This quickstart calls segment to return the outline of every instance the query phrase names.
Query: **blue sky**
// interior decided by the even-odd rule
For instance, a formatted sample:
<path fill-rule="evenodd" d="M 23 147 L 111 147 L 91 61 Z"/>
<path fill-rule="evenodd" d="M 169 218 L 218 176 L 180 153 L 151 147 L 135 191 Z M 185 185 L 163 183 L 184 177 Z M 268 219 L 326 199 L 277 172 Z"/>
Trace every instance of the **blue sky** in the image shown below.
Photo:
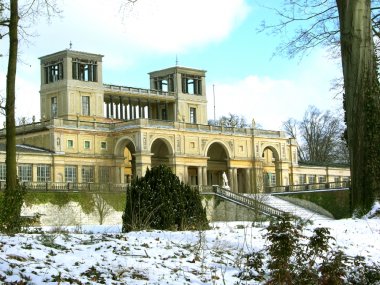
<path fill-rule="evenodd" d="M 271 57 L 282 37 L 256 32 L 262 20 L 270 21 L 275 19 L 271 11 L 264 8 L 259 4 L 278 5 L 282 1 L 243 0 L 141 0 L 120 10 L 122 0 L 56 0 L 63 11 L 61 17 L 54 17 L 49 23 L 43 18 L 32 28 L 38 35 L 29 39 L 30 43 L 21 42 L 21 53 L 18 69 L 16 109 L 16 117 L 39 117 L 39 92 L 40 77 L 38 57 L 68 48 L 71 40 L 74 50 L 103 54 L 103 83 L 149 88 L 148 72 L 173 66 L 178 58 L 179 65 L 207 70 L 206 79 L 209 105 L 208 118 L 213 119 L 213 84 L 215 92 L 216 117 L 232 113 L 244 116 L 249 123 L 253 118 L 265 129 L 280 129 L 283 121 L 290 117 L 301 119 L 308 105 L 314 105 L 323 110 L 335 110 L 341 106 L 340 100 L 334 99 L 335 92 L 330 91 L 331 80 L 340 76 L 340 68 L 338 63 L 330 59 L 325 51 L 317 49 L 301 60 L 297 58 L 292 60 L 279 56 Z M 6 55 L 0 59 L 0 77 L 3 83 L 0 87 L 0 92 L 4 95 L 5 89 Z M 0 41 L 2 53 L 6 53 L 5 40 Z"/>

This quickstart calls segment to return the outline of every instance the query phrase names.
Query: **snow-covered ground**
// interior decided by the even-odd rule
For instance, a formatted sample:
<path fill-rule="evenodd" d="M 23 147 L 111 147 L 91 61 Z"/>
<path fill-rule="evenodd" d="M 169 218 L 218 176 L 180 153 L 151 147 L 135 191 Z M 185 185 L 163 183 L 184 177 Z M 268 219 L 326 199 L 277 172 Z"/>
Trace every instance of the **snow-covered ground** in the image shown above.
<path fill-rule="evenodd" d="M 0 283 L 8 284 L 22 280 L 26 282 L 17 284 L 211 284 L 256 284 L 252 281 L 240 281 L 236 276 L 242 267 L 242 256 L 246 253 L 261 249 L 266 245 L 262 236 L 266 232 L 265 227 L 254 227 L 248 222 L 211 223 L 212 229 L 203 232 L 193 231 L 182 232 L 160 231 L 146 231 L 126 233 L 120 233 L 120 226 L 84 226 L 70 229 L 77 232 L 66 233 L 48 232 L 37 234 L 19 234 L 10 237 L 0 234 Z M 328 227 L 337 244 L 349 255 L 362 255 L 370 262 L 380 262 L 380 218 L 368 219 L 324 220 L 316 221 L 310 228 L 321 226 Z"/>

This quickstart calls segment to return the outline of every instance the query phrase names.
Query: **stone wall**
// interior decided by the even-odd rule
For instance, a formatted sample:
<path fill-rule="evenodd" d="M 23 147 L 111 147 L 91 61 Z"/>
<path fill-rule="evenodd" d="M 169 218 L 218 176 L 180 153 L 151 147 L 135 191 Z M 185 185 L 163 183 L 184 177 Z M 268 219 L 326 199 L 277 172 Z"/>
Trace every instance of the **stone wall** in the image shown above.
<path fill-rule="evenodd" d="M 253 210 L 249 209 L 245 207 L 221 198 L 215 195 L 209 194 L 211 195 L 203 195 L 202 203 L 206 209 L 207 217 L 210 222 L 225 221 L 255 221 L 262 220 L 264 217 Z"/>
<path fill-rule="evenodd" d="M 23 206 L 22 211 L 22 216 L 32 216 L 39 214 L 40 216 L 38 225 L 45 226 L 61 227 L 68 226 L 97 225 L 103 224 L 104 225 L 122 225 L 122 211 L 116 211 L 110 206 L 103 214 L 98 209 L 90 213 L 85 213 L 79 203 L 72 201 L 62 206 L 55 205 L 51 203 Z M 101 216 L 103 220 L 101 224 Z"/>
<path fill-rule="evenodd" d="M 102 207 L 94 207 L 91 212 L 83 210 L 83 205 L 75 201 L 71 201 L 59 205 L 48 202 L 35 204 L 30 202 L 23 205 L 22 212 L 22 216 L 32 216 L 39 214 L 40 216 L 39 221 L 41 226 L 52 226 L 57 227 L 91 225 L 122 225 L 122 211 L 116 211 L 113 207 L 106 204 L 102 204 Z M 254 211 L 242 206 L 220 198 L 215 195 L 211 194 L 209 195 L 202 195 L 202 202 L 206 210 L 207 217 L 210 222 L 225 221 L 257 221 L 263 218 L 262 216 L 257 216 Z"/>

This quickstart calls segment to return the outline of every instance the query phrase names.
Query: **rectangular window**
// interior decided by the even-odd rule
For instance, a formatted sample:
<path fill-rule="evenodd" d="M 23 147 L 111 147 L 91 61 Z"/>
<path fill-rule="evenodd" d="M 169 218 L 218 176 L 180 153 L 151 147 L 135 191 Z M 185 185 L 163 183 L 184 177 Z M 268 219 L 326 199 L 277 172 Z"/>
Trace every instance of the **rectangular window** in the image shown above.
<path fill-rule="evenodd" d="M 61 59 L 58 61 L 57 61 L 45 63 L 44 67 L 44 71 L 45 83 L 46 84 L 52 83 L 63 79 L 63 60 Z"/>
<path fill-rule="evenodd" d="M 270 173 L 270 186 L 276 186 L 276 174 L 274 173 Z"/>
<path fill-rule="evenodd" d="M 82 96 L 82 115 L 89 116 L 90 114 L 90 97 L 88 96 Z"/>
<path fill-rule="evenodd" d="M 77 167 L 75 166 L 65 166 L 65 181 L 68 182 L 77 182 Z"/>
<path fill-rule="evenodd" d="M 201 95 L 202 93 L 202 80 L 200 76 L 194 76 L 190 75 L 182 74 L 182 93 L 189 94 L 197 95 Z"/>
<path fill-rule="evenodd" d="M 73 79 L 77 80 L 86 81 L 97 82 L 97 63 L 98 62 L 89 60 L 73 59 L 72 62 L 72 75 Z"/>
<path fill-rule="evenodd" d="M 28 181 L 32 181 L 32 165 L 30 164 L 22 164 L 18 166 L 18 177 L 21 182 Z"/>
<path fill-rule="evenodd" d="M 51 100 L 51 117 L 53 118 L 57 118 L 58 116 L 58 110 L 57 97 L 52 97 Z"/>
<path fill-rule="evenodd" d="M 318 179 L 318 183 L 325 183 L 326 181 L 326 176 L 319 176 Z"/>
<path fill-rule="evenodd" d="M 197 123 L 196 112 L 196 108 L 190 107 L 190 123 L 195 124 Z"/>
<path fill-rule="evenodd" d="M 101 144 L 101 148 L 102 150 L 106 150 L 107 148 L 107 142 L 102 141 Z"/>
<path fill-rule="evenodd" d="M 92 166 L 82 166 L 82 182 L 85 183 L 94 182 L 94 167 Z"/>
<path fill-rule="evenodd" d="M 67 141 L 67 148 L 73 148 L 74 144 L 73 145 L 73 140 L 69 139 Z"/>
<path fill-rule="evenodd" d="M 37 182 L 47 182 L 51 181 L 51 166 L 49 165 L 37 165 Z"/>
<path fill-rule="evenodd" d="M 300 174 L 299 177 L 299 184 L 306 184 L 306 174 Z"/>
<path fill-rule="evenodd" d="M 90 141 L 84 141 L 84 149 L 90 149 L 91 145 Z"/>
<path fill-rule="evenodd" d="M 308 178 L 308 183 L 311 184 L 316 183 L 316 179 L 315 175 L 309 175 Z"/>
<path fill-rule="evenodd" d="M 6 179 L 6 165 L 5 163 L 1 163 L 0 166 L 0 180 L 1 180 L 5 181 Z"/>
<path fill-rule="evenodd" d="M 276 186 L 276 174 L 274 173 L 268 173 L 266 174 L 265 185 L 270 187 L 272 186 Z"/>
<path fill-rule="evenodd" d="M 99 183 L 108 183 L 110 182 L 110 178 L 111 168 L 107 166 L 100 166 L 99 169 Z"/>
<path fill-rule="evenodd" d="M 164 109 L 162 109 L 162 120 L 167 120 L 167 112 L 166 108 Z"/>
<path fill-rule="evenodd" d="M 155 77 L 154 80 L 154 89 L 159 91 L 168 92 L 174 92 L 174 80 L 173 75 L 169 75 L 166 77 Z"/>

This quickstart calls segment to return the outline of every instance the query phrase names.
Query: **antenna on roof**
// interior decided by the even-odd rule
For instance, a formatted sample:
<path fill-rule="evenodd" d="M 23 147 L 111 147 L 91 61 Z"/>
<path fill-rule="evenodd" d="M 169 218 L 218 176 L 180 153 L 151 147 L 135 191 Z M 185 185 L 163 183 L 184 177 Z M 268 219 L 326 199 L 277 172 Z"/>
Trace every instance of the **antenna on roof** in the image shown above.
<path fill-rule="evenodd" d="M 178 59 L 178 56 L 176 54 L 176 66 L 178 66 L 178 61 L 179 63 Z"/>
<path fill-rule="evenodd" d="M 72 42 L 70 40 L 69 47 L 70 51 L 72 48 Z"/>
<path fill-rule="evenodd" d="M 213 84 L 213 99 L 214 107 L 213 105 L 214 109 L 214 123 L 216 120 L 216 113 L 215 98 L 215 84 Z"/>

